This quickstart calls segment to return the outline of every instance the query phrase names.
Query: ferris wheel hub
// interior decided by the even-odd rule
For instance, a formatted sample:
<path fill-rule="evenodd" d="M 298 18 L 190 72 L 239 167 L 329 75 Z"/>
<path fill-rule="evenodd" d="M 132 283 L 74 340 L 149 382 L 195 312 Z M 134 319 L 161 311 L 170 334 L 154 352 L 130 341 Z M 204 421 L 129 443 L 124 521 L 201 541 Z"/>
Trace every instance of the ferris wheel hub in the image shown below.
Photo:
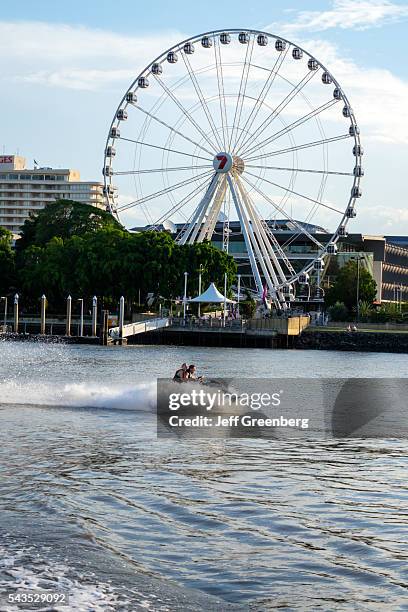
<path fill-rule="evenodd" d="M 213 160 L 213 164 L 214 170 L 218 173 L 224 174 L 228 173 L 231 169 L 233 165 L 233 157 L 229 153 L 225 152 L 221 152 L 216 154 Z"/>
<path fill-rule="evenodd" d="M 233 156 L 229 153 L 225 152 L 220 152 L 215 156 L 213 160 L 213 164 L 214 170 L 218 173 L 225 174 L 229 172 L 236 175 L 240 175 L 243 173 L 245 166 L 244 161 L 241 157 Z"/>
<path fill-rule="evenodd" d="M 232 172 L 235 174 L 240 175 L 244 172 L 245 166 L 244 160 L 240 157 L 238 156 L 234 156 L 233 159 Z"/>

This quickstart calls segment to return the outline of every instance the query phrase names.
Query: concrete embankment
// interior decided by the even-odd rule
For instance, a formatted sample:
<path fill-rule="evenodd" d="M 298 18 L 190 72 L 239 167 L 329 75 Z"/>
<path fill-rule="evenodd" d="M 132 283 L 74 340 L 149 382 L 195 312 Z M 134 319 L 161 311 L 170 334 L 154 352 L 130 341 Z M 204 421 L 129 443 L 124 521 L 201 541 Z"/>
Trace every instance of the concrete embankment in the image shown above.
<path fill-rule="evenodd" d="M 310 329 L 305 331 L 299 336 L 294 339 L 293 348 L 300 349 L 328 350 L 349 351 L 376 352 L 403 353 L 408 353 L 408 333 L 400 332 L 376 331 L 360 331 L 354 332 Z"/>
<path fill-rule="evenodd" d="M 250 333 L 219 330 L 211 330 L 188 329 L 184 330 L 175 328 L 167 328 L 160 330 L 141 334 L 128 338 L 128 344 L 157 344 L 183 346 L 233 347 L 252 348 L 278 348 L 286 346 L 286 335 L 285 339 L 285 345 L 282 344 L 282 336 L 275 333 L 255 334 Z"/>
<path fill-rule="evenodd" d="M 168 328 L 140 334 L 128 339 L 128 344 L 146 345 L 150 344 L 159 345 L 225 347 L 312 350 L 324 350 L 401 353 L 408 353 L 408 333 L 400 332 L 374 331 L 364 331 L 352 332 L 311 328 L 304 331 L 298 336 L 291 336 L 268 332 L 235 331 L 215 330 L 183 330 L 172 328 Z M 82 344 L 101 344 L 100 339 L 95 337 L 72 337 L 51 335 L 29 334 L 17 334 L 9 333 L 0 336 L 0 341 L 19 341 Z"/>

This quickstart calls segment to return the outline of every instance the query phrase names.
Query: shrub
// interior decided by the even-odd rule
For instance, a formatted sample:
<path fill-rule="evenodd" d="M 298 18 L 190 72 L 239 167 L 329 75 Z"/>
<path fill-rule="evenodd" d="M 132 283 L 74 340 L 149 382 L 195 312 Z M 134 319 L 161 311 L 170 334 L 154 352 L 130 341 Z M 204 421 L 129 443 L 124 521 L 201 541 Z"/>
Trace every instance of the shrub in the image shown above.
<path fill-rule="evenodd" d="M 328 308 L 328 313 L 331 320 L 336 321 L 347 321 L 349 316 L 349 312 L 347 308 L 343 302 L 336 301 L 336 303 Z"/>

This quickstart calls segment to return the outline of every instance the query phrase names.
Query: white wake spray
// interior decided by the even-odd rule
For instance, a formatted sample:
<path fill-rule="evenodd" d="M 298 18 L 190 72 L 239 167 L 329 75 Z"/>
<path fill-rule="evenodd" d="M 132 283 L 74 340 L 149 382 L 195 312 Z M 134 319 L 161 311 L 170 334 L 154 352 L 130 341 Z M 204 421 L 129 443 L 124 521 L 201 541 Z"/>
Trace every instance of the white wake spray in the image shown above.
<path fill-rule="evenodd" d="M 144 410 L 149 411 L 155 409 L 156 403 L 156 382 L 135 385 L 104 385 L 93 383 L 67 383 L 61 386 L 53 385 L 49 383 L 29 381 L 22 382 L 14 380 L 0 381 L 0 404 L 55 406 L 84 407 L 130 410 Z"/>

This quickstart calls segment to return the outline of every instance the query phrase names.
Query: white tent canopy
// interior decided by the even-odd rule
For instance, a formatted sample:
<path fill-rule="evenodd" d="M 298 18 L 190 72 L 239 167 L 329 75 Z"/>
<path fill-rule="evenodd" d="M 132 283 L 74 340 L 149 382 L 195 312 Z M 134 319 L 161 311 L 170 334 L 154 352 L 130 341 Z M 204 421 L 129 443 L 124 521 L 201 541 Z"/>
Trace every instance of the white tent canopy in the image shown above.
<path fill-rule="evenodd" d="M 194 298 L 189 300 L 190 303 L 214 303 L 219 304 L 224 303 L 235 303 L 234 301 L 225 297 L 219 292 L 214 283 L 211 283 L 207 289 L 200 295 Z"/>

